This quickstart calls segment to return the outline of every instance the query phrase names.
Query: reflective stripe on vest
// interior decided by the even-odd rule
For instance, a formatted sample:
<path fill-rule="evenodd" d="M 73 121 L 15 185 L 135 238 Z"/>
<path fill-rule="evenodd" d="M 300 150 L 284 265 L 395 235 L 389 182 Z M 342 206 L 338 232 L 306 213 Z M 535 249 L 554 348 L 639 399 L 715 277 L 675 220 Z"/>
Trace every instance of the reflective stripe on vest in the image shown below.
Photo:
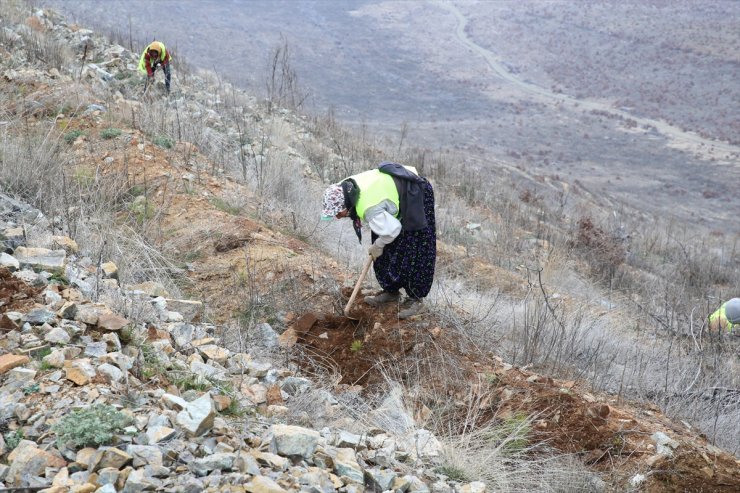
<path fill-rule="evenodd" d="M 378 169 L 373 169 L 350 177 L 356 182 L 360 192 L 358 201 L 355 207 L 357 215 L 364 220 L 364 212 L 370 207 L 374 206 L 387 199 L 393 202 L 398 210 L 400 210 L 398 191 L 392 177 L 388 174 L 382 173 Z M 399 217 L 397 212 L 396 217 Z"/>

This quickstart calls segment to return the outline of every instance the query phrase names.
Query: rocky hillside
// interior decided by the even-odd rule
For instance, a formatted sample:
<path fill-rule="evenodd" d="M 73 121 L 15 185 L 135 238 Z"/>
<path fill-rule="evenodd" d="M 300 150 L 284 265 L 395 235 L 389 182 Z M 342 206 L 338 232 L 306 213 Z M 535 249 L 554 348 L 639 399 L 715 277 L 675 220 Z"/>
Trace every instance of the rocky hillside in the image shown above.
<path fill-rule="evenodd" d="M 374 290 L 369 279 L 357 302 L 358 321 L 341 316 L 363 252 L 355 245 L 338 255 L 331 231 L 314 225 L 321 180 L 342 172 L 341 146 L 323 143 L 311 120 L 284 109 L 265 108 L 255 99 L 221 83 L 211 74 L 175 70 L 174 91 L 168 100 L 160 86 L 145 94 L 135 68 L 137 54 L 45 11 L 8 11 L 0 36 L 4 192 L 0 204 L 0 488 L 17 491 L 76 492 L 316 492 L 681 491 L 728 492 L 740 489 L 740 463 L 689 423 L 667 417 L 658 407 L 631 402 L 620 393 L 600 392 L 587 379 L 557 379 L 528 367 L 516 367 L 467 331 L 470 305 L 434 306 L 415 318 L 399 321 L 396 306 L 372 311 L 361 299 Z M 475 271 L 506 294 L 527 291 L 526 277 L 466 254 L 447 237 L 440 242 L 439 274 L 455 279 Z"/>

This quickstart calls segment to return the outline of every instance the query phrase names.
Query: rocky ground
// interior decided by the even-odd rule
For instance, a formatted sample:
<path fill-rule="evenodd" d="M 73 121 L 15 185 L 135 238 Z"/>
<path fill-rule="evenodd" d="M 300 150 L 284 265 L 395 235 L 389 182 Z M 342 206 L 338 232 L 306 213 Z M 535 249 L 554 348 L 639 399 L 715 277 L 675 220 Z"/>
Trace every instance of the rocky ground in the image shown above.
<path fill-rule="evenodd" d="M 218 166 L 188 141 L 164 148 L 126 118 L 140 103 L 121 90 L 110 99 L 99 98 L 77 115 L 62 115 L 66 128 L 82 131 L 65 148 L 77 169 L 99 169 L 102 174 L 125 176 L 133 188 L 146 184 L 146 195 L 131 194 L 126 210 L 147 213 L 148 201 L 157 202 L 158 244 L 181 260 L 179 291 L 157 282 L 124 282 L 118 265 L 109 258 L 96 258 L 58 229 L 56 218 L 5 195 L 0 201 L 0 231 L 4 250 L 0 258 L 0 487 L 52 492 L 285 492 L 376 491 L 449 493 L 499 491 L 475 478 L 460 479 L 441 467 L 446 452 L 443 437 L 435 435 L 430 410 L 443 396 L 455 403 L 452 414 L 476 409 L 476 425 L 534 415 L 526 439 L 574 457 L 589 467 L 587 479 L 573 484 L 580 491 L 737 491 L 740 486 L 740 463 L 688 425 L 668 419 L 657 408 L 626 402 L 618 396 L 591 392 L 585 382 L 561 381 L 507 364 L 496 355 L 471 352 L 444 318 L 430 311 L 407 321 L 398 320 L 396 306 L 374 311 L 358 298 L 354 321 L 340 315 L 353 280 L 330 258 L 289 230 L 289 217 L 267 224 L 255 213 L 261 202 L 238 181 L 211 171 Z M 6 112 L 41 122 L 60 94 L 77 84 L 89 85 L 91 93 L 123 81 L 137 55 L 41 11 L 5 33 L 1 49 Z M 39 61 L 22 64 L 6 42 L 29 28 L 61 38 L 95 62 L 78 65 L 78 80 Z M 423 374 L 427 394 L 410 409 L 393 392 L 379 393 L 390 367 L 400 375 Z M 225 125 L 202 92 L 182 88 L 181 103 L 208 116 L 214 128 Z M 247 197 L 238 214 L 222 206 L 224 197 Z M 115 121 L 122 134 L 104 138 L 112 113 L 126 116 Z M 440 244 L 440 266 L 452 262 L 452 247 Z M 486 270 L 513 284 L 521 281 L 489 265 Z M 24 87 L 23 106 L 9 96 Z M 281 116 L 287 126 L 299 120 L 287 113 Z"/>

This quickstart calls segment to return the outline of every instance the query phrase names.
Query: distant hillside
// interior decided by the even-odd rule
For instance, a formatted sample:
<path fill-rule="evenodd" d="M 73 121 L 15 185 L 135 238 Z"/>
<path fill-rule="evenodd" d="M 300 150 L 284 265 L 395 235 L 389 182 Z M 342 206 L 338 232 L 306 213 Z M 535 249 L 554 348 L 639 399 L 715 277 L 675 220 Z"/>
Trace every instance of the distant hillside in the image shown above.
<path fill-rule="evenodd" d="M 712 231 L 735 235 L 740 233 L 740 218 L 731 212 L 740 209 L 740 200 L 730 184 L 740 182 L 737 67 L 740 44 L 737 2 L 589 3 L 588 9 L 575 2 L 435 2 L 206 1 L 190 3 L 109 0 L 73 3 L 45 0 L 75 17 L 118 35 L 122 43 L 159 36 L 199 66 L 215 70 L 239 84 L 263 95 L 271 50 L 287 41 L 300 85 L 309 95 L 304 107 L 320 114 L 332 107 L 335 118 L 358 127 L 367 126 L 390 136 L 430 148 L 456 149 L 467 162 L 475 164 L 490 183 L 491 161 L 506 161 L 540 180 L 553 180 L 571 186 L 577 183 L 594 195 L 614 200 L 613 208 L 628 207 Z M 585 105 L 559 104 L 558 95 L 582 101 Z M 493 59 L 508 71 L 505 79 L 490 66 Z M 520 83 L 551 95 L 543 99 Z M 150 22 L 162 16 L 166 22 Z"/>

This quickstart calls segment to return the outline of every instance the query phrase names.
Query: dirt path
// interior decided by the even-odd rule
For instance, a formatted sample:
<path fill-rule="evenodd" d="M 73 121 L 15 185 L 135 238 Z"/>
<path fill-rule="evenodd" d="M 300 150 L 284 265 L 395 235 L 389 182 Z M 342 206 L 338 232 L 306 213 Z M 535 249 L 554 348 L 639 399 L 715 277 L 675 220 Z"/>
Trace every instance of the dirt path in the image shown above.
<path fill-rule="evenodd" d="M 467 19 L 461 11 L 451 2 L 438 2 L 439 5 L 454 15 L 457 19 L 456 36 L 460 42 L 476 54 L 480 55 L 499 78 L 519 88 L 530 96 L 534 96 L 543 102 L 560 104 L 576 111 L 587 113 L 595 110 L 623 118 L 633 120 L 643 126 L 652 126 L 659 132 L 673 141 L 675 147 L 691 150 L 707 157 L 709 153 L 716 157 L 723 157 L 716 154 L 740 155 L 740 147 L 725 142 L 707 139 L 692 132 L 684 131 L 661 120 L 639 117 L 622 110 L 617 109 L 607 104 L 583 99 L 577 99 L 564 94 L 554 93 L 545 88 L 530 82 L 525 82 L 514 75 L 499 61 L 494 53 L 477 44 L 466 34 Z"/>

